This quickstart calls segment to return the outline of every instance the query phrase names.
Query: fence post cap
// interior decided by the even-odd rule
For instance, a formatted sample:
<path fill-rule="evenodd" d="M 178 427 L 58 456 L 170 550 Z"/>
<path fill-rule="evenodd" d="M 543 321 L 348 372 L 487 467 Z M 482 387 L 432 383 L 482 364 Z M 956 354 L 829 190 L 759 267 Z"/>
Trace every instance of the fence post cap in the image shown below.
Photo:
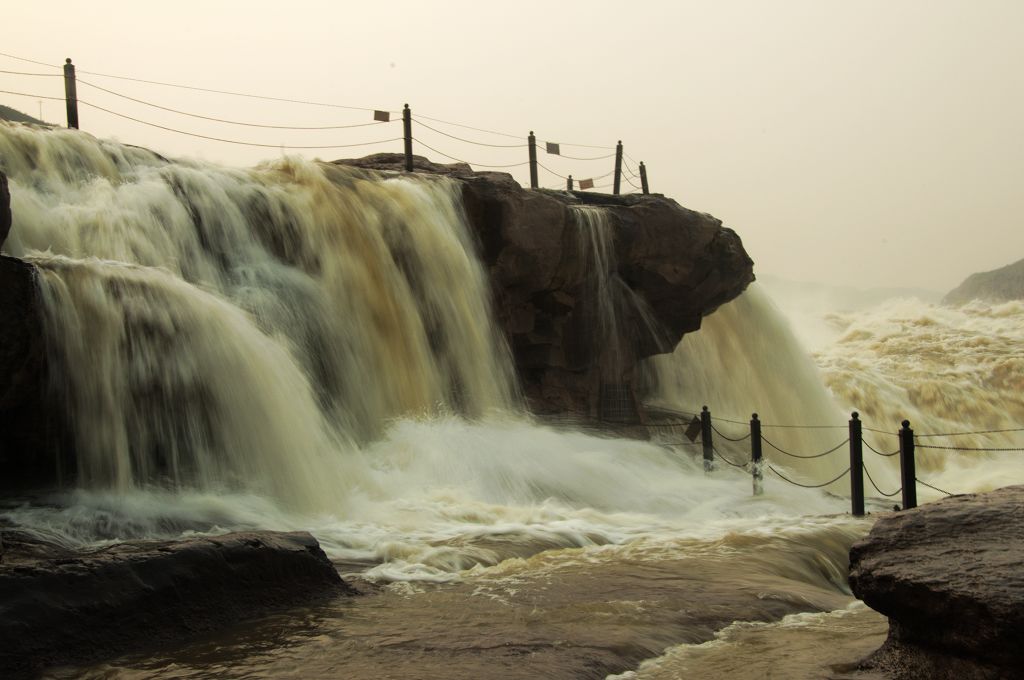
<path fill-rule="evenodd" d="M 851 419 L 854 420 L 859 420 L 859 412 L 855 411 L 851 413 Z"/>
<path fill-rule="evenodd" d="M 704 412 L 708 411 L 708 408 L 705 404 L 702 409 L 703 413 Z"/>
<path fill-rule="evenodd" d="M 66 64 L 71 64 L 72 62 L 71 58 L 66 58 Z"/>
<path fill-rule="evenodd" d="M 902 423 L 903 428 L 908 429 L 909 429 L 910 425 L 910 421 L 908 420 L 903 420 Z"/>
<path fill-rule="evenodd" d="M 752 414 L 752 420 L 758 420 L 759 418 L 758 414 L 756 412 Z"/>
<path fill-rule="evenodd" d="M 409 109 L 409 104 L 407 103 L 405 104 L 404 105 L 404 109 Z"/>

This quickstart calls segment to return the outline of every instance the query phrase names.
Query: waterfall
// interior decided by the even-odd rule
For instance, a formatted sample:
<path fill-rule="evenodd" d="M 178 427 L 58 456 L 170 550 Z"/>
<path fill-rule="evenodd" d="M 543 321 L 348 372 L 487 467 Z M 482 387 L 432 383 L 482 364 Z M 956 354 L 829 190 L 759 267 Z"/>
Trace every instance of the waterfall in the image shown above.
<path fill-rule="evenodd" d="M 467 229 L 457 186 L 451 180 L 382 174 L 288 157 L 250 169 L 230 169 L 196 161 L 174 162 L 146 151 L 95 139 L 81 132 L 0 125 L 0 156 L 11 181 L 14 223 L 8 249 L 39 267 L 51 364 L 75 426 L 80 484 L 123 489 L 138 485 L 247 488 L 292 500 L 329 498 L 344 477 L 335 460 L 356 444 L 376 437 L 391 418 L 452 412 L 473 416 L 518 408 L 517 390 L 508 352 L 492 321 L 489 286 Z"/>

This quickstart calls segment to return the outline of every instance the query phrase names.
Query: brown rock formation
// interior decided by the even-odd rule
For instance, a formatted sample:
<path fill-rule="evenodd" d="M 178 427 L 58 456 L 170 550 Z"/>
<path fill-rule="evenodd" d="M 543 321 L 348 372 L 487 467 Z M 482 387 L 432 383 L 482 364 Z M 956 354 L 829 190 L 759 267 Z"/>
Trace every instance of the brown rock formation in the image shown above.
<path fill-rule="evenodd" d="M 1024 486 L 1012 486 L 989 493 L 957 496 L 879 519 L 868 536 L 851 547 L 850 584 L 854 593 L 870 606 L 890 618 L 890 633 L 887 641 L 868 664 L 897 678 L 921 678 L 969 680 L 976 678 L 1017 678 L 1024 667 L 1024 512 Z"/>
<path fill-rule="evenodd" d="M 146 541 L 128 542 L 89 552 L 73 552 L 9 530 L 2 532 L 5 550 L 0 570 L 0 674 L 4 677 L 28 677 L 47 666 L 107 657 L 132 649 L 143 649 L 227 625 L 274 609 L 353 592 L 342 580 L 314 538 L 307 533 L 250 532 L 175 541 Z"/>

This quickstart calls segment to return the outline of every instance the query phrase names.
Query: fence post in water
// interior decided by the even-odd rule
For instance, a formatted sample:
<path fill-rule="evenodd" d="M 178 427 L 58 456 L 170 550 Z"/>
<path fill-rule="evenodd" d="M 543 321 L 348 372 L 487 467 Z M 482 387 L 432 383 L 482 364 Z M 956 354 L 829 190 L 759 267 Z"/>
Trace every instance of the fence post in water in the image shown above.
<path fill-rule="evenodd" d="M 616 148 L 613 192 L 617 196 L 620 192 L 621 168 L 622 164 L 623 148 L 621 140 L 619 140 Z"/>
<path fill-rule="evenodd" d="M 574 188 L 574 183 L 572 175 L 567 176 L 567 190 L 571 192 Z"/>
<path fill-rule="evenodd" d="M 530 131 L 528 138 L 529 162 L 531 189 L 537 189 L 539 185 L 538 182 L 537 159 L 536 144 L 536 139 L 533 131 Z"/>
<path fill-rule="evenodd" d="M 703 450 L 703 458 L 704 470 L 706 474 L 714 470 L 712 431 L 711 416 L 708 406 L 704 405 L 701 414 L 701 435 Z"/>
<path fill-rule="evenodd" d="M 915 447 L 913 431 L 908 420 L 904 420 L 899 434 L 900 448 L 900 460 L 902 489 L 903 509 L 910 509 L 916 507 L 916 474 L 914 454 Z"/>
<path fill-rule="evenodd" d="M 639 170 L 641 182 L 642 192 L 645 195 L 649 194 L 649 188 L 646 169 L 645 165 L 642 160 L 639 164 Z"/>
<path fill-rule="evenodd" d="M 79 129 L 77 101 L 77 93 L 75 69 L 71 59 L 67 58 L 64 67 L 64 78 L 66 102 L 67 120 L 67 124 L 68 128 Z"/>
<path fill-rule="evenodd" d="M 412 135 L 411 118 L 411 111 L 409 105 L 405 103 L 403 111 L 404 144 L 405 164 L 405 170 L 413 173 Z"/>
<path fill-rule="evenodd" d="M 751 451 L 753 486 L 753 492 L 755 496 L 763 495 L 763 472 L 762 449 L 761 424 L 757 413 L 753 413 L 750 423 Z"/>
<path fill-rule="evenodd" d="M 859 412 L 852 412 L 849 424 L 850 462 L 852 514 L 859 517 L 865 515 L 864 500 L 863 469 L 863 456 L 862 423 L 859 419 Z"/>

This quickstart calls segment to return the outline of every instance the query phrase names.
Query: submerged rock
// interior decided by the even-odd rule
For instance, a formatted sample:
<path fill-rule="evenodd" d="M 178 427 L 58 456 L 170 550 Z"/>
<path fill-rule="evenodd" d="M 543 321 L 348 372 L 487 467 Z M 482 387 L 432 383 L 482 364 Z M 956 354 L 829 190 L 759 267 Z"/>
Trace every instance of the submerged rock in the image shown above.
<path fill-rule="evenodd" d="M 340 577 L 314 538 L 307 533 L 247 532 L 174 541 L 133 541 L 87 551 L 75 551 L 33 539 L 11 529 L 3 533 L 4 554 L 0 569 L 0 677 L 26 676 L 48 666 L 101 658 L 179 640 L 193 634 L 215 629 L 280 608 L 353 592 Z"/>
<path fill-rule="evenodd" d="M 955 496 L 908 511 L 892 514 L 877 521 L 869 535 L 851 547 L 850 584 L 854 593 L 872 608 L 889 617 L 890 629 L 887 641 L 868 663 L 898 678 L 1018 678 L 1024 666 L 1024 525 L 1024 486 L 1012 486 L 988 493 Z"/>

